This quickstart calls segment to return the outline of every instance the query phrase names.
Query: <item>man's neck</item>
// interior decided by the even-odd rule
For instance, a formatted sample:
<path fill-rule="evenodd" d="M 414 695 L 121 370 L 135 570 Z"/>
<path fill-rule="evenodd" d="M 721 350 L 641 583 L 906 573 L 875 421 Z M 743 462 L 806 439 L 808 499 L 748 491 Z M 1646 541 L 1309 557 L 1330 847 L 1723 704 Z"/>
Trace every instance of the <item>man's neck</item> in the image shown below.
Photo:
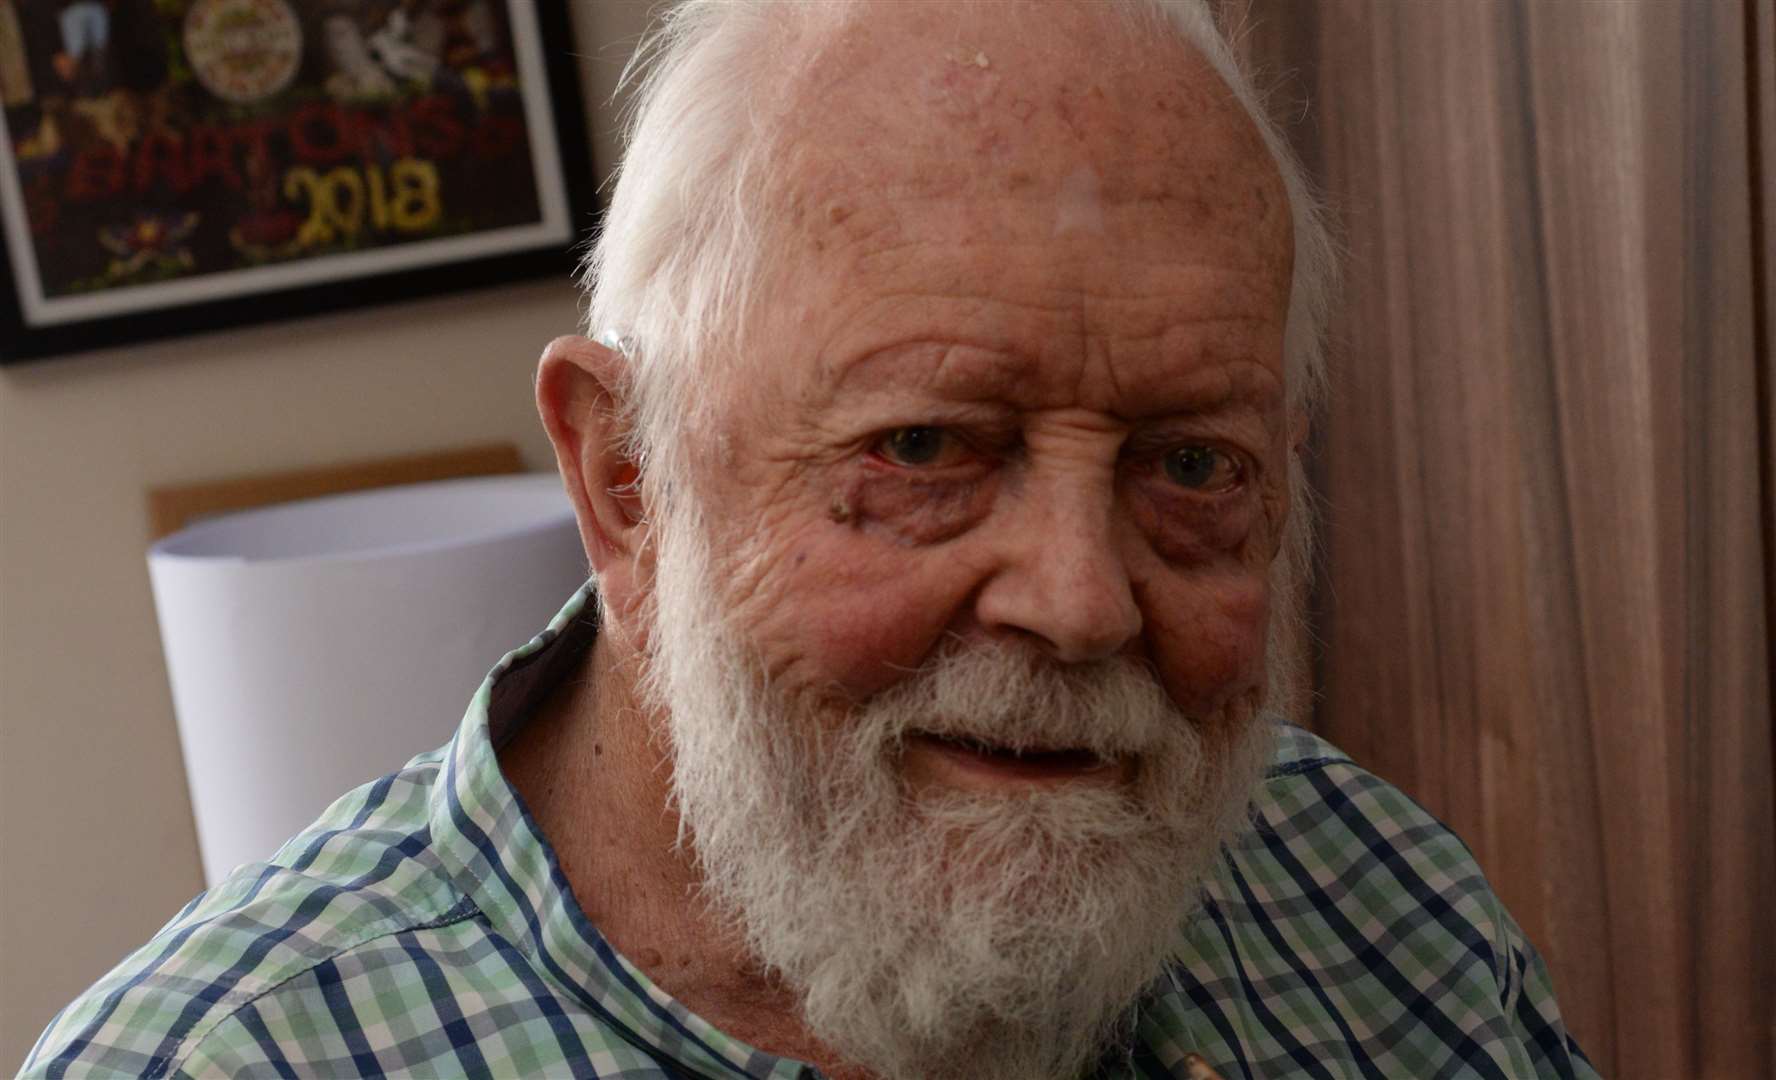
<path fill-rule="evenodd" d="M 802 1025 L 793 994 L 761 969 L 736 935 L 699 898 L 700 879 L 686 850 L 677 845 L 679 818 L 670 801 L 671 773 L 664 722 L 640 705 L 636 689 L 641 660 L 620 629 L 607 623 L 582 662 L 499 752 L 502 771 L 523 799 L 554 853 L 581 909 L 615 949 L 684 1006 L 728 1035 L 765 1051 L 818 1064 L 827 1075 L 845 1080 L 866 1075 L 837 1061 Z"/>

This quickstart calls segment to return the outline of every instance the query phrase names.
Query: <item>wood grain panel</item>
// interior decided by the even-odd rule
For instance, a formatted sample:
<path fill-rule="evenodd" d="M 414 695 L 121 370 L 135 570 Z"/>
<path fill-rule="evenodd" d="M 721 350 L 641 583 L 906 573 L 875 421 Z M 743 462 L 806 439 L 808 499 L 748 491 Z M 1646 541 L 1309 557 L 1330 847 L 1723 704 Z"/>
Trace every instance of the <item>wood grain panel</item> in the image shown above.
<path fill-rule="evenodd" d="M 450 479 L 518 473 L 524 468 L 519 451 L 514 443 L 502 442 L 432 452 L 301 469 L 231 477 L 156 487 L 147 493 L 151 540 L 157 540 L 202 517 L 291 501 L 389 486 Z"/>
<path fill-rule="evenodd" d="M 1759 305 L 1769 305 L 1768 172 L 1754 171 L 1755 129 L 1768 131 L 1773 53 L 1750 37 L 1772 4 L 1393 3 L 1388 0 L 1233 0 L 1226 9 L 1251 25 L 1243 46 L 1261 68 L 1288 74 L 1274 99 L 1297 147 L 1337 207 L 1349 249 L 1347 298 L 1335 329 L 1334 386 L 1313 462 L 1328 508 L 1319 593 L 1318 728 L 1457 827 L 1550 964 L 1571 1026 L 1607 1076 L 1764 1075 L 1776 1060 L 1776 902 L 1769 617 L 1770 425 L 1768 336 L 1759 344 Z"/>
<path fill-rule="evenodd" d="M 1776 674 L 1776 0 L 1746 0 L 1747 16 L 1751 26 L 1747 36 L 1748 102 L 1752 148 L 1752 257 L 1755 286 L 1754 326 L 1762 441 L 1761 510 L 1765 611 L 1766 685 Z M 1767 1054 L 1765 1075 L 1776 1077 L 1776 1002 L 1765 997 L 1762 1036 Z M 1762 890 L 1750 893 L 1754 903 L 1763 900 L 1761 917 L 1768 920 L 1772 887 L 1767 869 Z M 1776 722 L 1772 721 L 1772 771 L 1776 773 Z M 1757 769 L 1755 763 L 1741 762 L 1739 767 Z M 1754 1011 L 1750 1022 L 1760 1022 Z"/>

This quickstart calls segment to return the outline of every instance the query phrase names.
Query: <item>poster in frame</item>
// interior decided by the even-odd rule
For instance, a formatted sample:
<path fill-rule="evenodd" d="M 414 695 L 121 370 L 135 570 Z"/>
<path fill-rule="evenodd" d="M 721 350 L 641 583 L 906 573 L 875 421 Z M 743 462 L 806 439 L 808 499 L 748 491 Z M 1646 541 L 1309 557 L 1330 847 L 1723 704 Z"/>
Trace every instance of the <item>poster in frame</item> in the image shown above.
<path fill-rule="evenodd" d="M 574 247 L 594 225 L 593 176 L 565 0 L 0 0 L 0 364 L 571 271 Z"/>

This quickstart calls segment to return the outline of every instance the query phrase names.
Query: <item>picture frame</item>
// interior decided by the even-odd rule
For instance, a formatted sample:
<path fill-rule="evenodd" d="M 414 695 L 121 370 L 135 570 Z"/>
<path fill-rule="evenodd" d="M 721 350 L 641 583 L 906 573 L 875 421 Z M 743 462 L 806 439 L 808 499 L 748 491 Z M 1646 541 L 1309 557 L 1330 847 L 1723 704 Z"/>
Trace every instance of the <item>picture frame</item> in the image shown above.
<path fill-rule="evenodd" d="M 566 0 L 0 0 L 0 364 L 571 272 L 577 247 L 596 225 L 595 183 Z"/>

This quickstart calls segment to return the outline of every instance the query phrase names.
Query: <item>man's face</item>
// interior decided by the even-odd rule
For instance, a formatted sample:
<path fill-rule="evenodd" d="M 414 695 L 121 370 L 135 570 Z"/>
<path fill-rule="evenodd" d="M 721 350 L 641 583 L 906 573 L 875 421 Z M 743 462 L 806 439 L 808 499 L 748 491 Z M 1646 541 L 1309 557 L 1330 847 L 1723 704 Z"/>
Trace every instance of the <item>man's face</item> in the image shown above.
<path fill-rule="evenodd" d="M 728 604 L 777 686 L 848 702 L 867 700 L 928 660 L 946 640 L 1015 640 L 1066 664 L 1124 654 L 1149 664 L 1176 705 L 1210 727 L 1246 716 L 1262 686 L 1269 571 L 1287 512 L 1287 438 L 1281 356 L 1291 253 L 1286 197 L 1254 130 L 1200 60 L 1148 56 L 1132 70 L 1108 71 L 1090 48 L 1001 42 L 991 33 L 920 32 L 918 4 L 909 17 L 826 54 L 792 96 L 800 129 L 778 211 L 789 250 L 747 351 L 722 378 L 726 401 L 704 490 Z M 1049 778 L 916 737 L 899 761 L 909 782 L 1013 791 Z M 1066 779 L 1112 784 L 1128 777 L 1120 767 Z M 1102 38 L 1090 20 L 1060 32 Z M 1069 8 L 1044 8 L 1060 23 L 1081 17 Z"/>
<path fill-rule="evenodd" d="M 1264 675 L 1268 572 L 1286 516 L 1286 443 L 1281 353 L 1290 253 L 1285 196 L 1255 133 L 1214 77 L 1180 49 L 1149 50 L 1110 70 L 1085 58 L 1130 53 L 1125 43 L 1076 9 L 1045 5 L 1057 34 L 1003 42 L 990 25 L 921 27 L 939 8 L 896 4 L 806 66 L 785 102 L 797 127 L 774 215 L 787 256 L 743 355 L 726 372 L 712 430 L 695 432 L 693 498 L 657 509 L 659 553 L 647 691 L 669 719 L 676 797 L 716 904 L 739 923 L 760 959 L 799 991 L 813 1032 L 884 1076 L 1037 1076 L 1077 1071 L 1172 952 L 1220 841 L 1236 823 L 1265 759 L 1266 726 L 1255 721 Z"/>

